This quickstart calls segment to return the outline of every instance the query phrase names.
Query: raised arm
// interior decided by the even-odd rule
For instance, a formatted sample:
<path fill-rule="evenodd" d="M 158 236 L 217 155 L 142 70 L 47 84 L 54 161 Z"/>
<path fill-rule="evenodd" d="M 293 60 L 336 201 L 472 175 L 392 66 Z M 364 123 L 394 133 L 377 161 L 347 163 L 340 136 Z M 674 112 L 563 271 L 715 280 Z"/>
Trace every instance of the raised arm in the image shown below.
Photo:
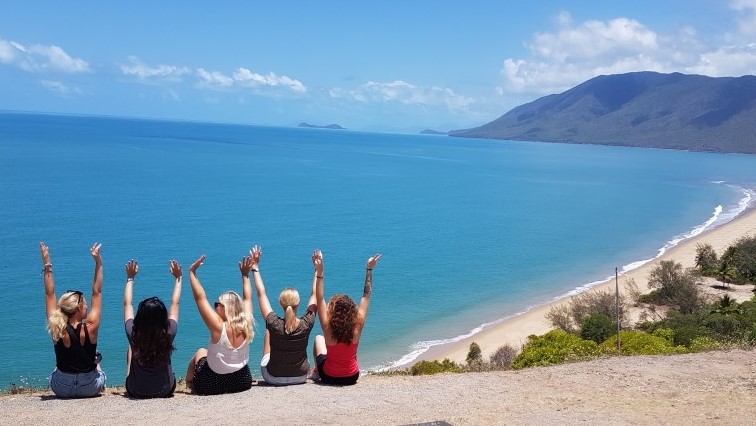
<path fill-rule="evenodd" d="M 328 310 L 324 295 L 324 263 L 322 251 L 316 249 L 313 253 L 312 258 L 313 264 L 315 268 L 315 293 L 319 320 L 322 328 L 326 336 L 330 335 Z"/>
<path fill-rule="evenodd" d="M 99 243 L 95 243 L 90 249 L 90 253 L 95 263 L 94 274 L 92 289 L 91 302 L 87 318 L 87 322 L 90 328 L 90 331 L 96 339 L 96 337 L 99 326 L 101 315 L 102 301 L 102 297 L 101 293 L 103 280 L 103 273 L 102 260 L 100 252 L 101 244 Z"/>
<path fill-rule="evenodd" d="M 197 270 L 202 264 L 206 257 L 204 254 L 190 266 L 190 281 L 193 294 L 196 303 L 201 317 L 211 333 L 220 335 L 222 328 L 222 319 L 214 310 L 207 299 L 205 291 L 202 286 L 196 272 Z"/>
<path fill-rule="evenodd" d="M 366 273 L 364 286 L 363 293 L 360 304 L 359 309 L 359 313 L 363 320 L 363 325 L 368 311 L 370 299 L 372 291 L 372 273 L 373 269 L 377 264 L 382 255 L 378 253 L 368 259 L 366 265 Z"/>
<path fill-rule="evenodd" d="M 177 322 L 178 322 L 179 312 L 179 304 L 181 295 L 182 287 L 182 269 L 179 263 L 175 260 L 169 260 L 170 268 L 170 272 L 174 277 L 174 287 L 172 295 L 171 304 L 169 312 L 169 318 Z"/>
<path fill-rule="evenodd" d="M 43 266 L 42 272 L 44 284 L 45 294 L 46 319 L 50 317 L 57 309 L 57 302 L 54 289 L 54 282 L 52 272 L 52 264 L 50 260 L 49 249 L 43 242 L 39 242 L 40 249 Z"/>
<path fill-rule="evenodd" d="M 243 258 L 239 265 L 243 277 L 251 271 L 253 276 L 258 299 L 259 307 L 264 321 L 272 310 L 272 308 L 266 293 L 264 283 L 259 270 L 259 262 L 262 252 L 261 247 L 255 245 L 250 251 L 250 256 Z"/>
<path fill-rule="evenodd" d="M 133 285 L 135 277 L 138 272 L 138 263 L 133 258 L 125 264 L 126 277 L 127 275 L 125 286 L 123 302 L 124 310 L 124 323 L 134 318 L 133 299 Z"/>
<path fill-rule="evenodd" d="M 307 310 L 317 312 L 318 308 L 316 292 L 317 292 L 317 283 L 319 279 L 324 279 L 323 271 L 322 252 L 319 257 L 315 255 L 317 251 L 316 249 L 313 253 L 312 259 L 314 270 L 313 274 L 311 294 L 309 298 L 307 306 Z"/>

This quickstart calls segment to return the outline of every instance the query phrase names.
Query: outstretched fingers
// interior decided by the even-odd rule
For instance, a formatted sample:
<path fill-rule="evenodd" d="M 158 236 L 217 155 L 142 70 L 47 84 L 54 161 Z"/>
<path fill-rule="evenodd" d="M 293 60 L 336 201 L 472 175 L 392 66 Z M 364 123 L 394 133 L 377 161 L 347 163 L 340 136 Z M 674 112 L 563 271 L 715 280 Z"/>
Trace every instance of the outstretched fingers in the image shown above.
<path fill-rule="evenodd" d="M 190 272 L 194 273 L 203 263 L 206 257 L 206 255 L 202 254 L 190 267 Z"/>
<path fill-rule="evenodd" d="M 128 278 L 134 278 L 136 274 L 137 274 L 139 269 L 137 260 L 132 259 L 130 260 L 125 265 L 125 269 L 127 277 Z"/>
<path fill-rule="evenodd" d="M 169 262 L 169 272 L 176 278 L 180 278 L 182 275 L 182 268 L 178 261 L 171 259 Z"/>

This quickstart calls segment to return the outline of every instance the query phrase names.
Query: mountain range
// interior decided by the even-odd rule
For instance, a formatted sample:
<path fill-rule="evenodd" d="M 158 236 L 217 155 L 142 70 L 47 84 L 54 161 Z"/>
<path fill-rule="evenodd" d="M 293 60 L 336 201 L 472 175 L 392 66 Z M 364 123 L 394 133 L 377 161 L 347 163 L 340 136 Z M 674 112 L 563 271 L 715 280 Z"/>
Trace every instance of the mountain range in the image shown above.
<path fill-rule="evenodd" d="M 493 121 L 475 128 L 450 131 L 450 136 L 530 141 L 611 145 L 721 152 L 756 153 L 756 76 L 750 75 L 739 77 L 711 77 L 676 73 L 635 72 L 623 74 L 598 76 L 562 93 L 549 95 L 515 108 Z"/>

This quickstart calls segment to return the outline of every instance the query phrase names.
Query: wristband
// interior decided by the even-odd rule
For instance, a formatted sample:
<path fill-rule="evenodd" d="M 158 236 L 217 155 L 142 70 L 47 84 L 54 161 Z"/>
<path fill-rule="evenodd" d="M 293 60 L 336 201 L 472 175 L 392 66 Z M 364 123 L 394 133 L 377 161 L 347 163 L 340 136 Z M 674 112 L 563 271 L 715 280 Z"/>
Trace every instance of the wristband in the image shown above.
<path fill-rule="evenodd" d="M 253 272 L 259 272 L 259 270 L 254 268 L 249 269 Z"/>
<path fill-rule="evenodd" d="M 127 281 L 127 283 L 130 282 L 134 282 L 134 277 L 127 277 L 126 283 Z"/>

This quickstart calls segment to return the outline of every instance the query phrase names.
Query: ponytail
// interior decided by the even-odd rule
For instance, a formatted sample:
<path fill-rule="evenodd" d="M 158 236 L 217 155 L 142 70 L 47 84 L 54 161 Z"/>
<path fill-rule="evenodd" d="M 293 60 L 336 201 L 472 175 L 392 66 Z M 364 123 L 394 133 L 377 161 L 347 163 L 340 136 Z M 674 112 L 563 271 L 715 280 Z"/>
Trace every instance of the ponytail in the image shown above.
<path fill-rule="evenodd" d="M 296 314 L 293 308 L 290 305 L 286 307 L 284 316 L 285 318 L 285 333 L 290 334 L 294 331 L 297 325 L 297 319 Z"/>
<path fill-rule="evenodd" d="M 48 316 L 47 327 L 48 331 L 52 338 L 54 343 L 57 343 L 62 336 L 65 331 L 68 320 L 68 316 L 59 308 L 58 307 L 49 318 Z"/>
<path fill-rule="evenodd" d="M 286 334 L 290 334 L 297 328 L 297 322 L 296 309 L 298 308 L 300 301 L 299 294 L 295 288 L 286 288 L 281 293 L 279 297 L 279 303 L 285 312 L 284 316 L 285 326 L 284 330 Z"/>
<path fill-rule="evenodd" d="M 80 305 L 85 302 L 81 293 L 70 291 L 60 297 L 57 304 L 57 308 L 49 318 L 48 316 L 47 328 L 55 344 L 66 332 L 66 327 L 69 319 L 78 309 Z"/>

